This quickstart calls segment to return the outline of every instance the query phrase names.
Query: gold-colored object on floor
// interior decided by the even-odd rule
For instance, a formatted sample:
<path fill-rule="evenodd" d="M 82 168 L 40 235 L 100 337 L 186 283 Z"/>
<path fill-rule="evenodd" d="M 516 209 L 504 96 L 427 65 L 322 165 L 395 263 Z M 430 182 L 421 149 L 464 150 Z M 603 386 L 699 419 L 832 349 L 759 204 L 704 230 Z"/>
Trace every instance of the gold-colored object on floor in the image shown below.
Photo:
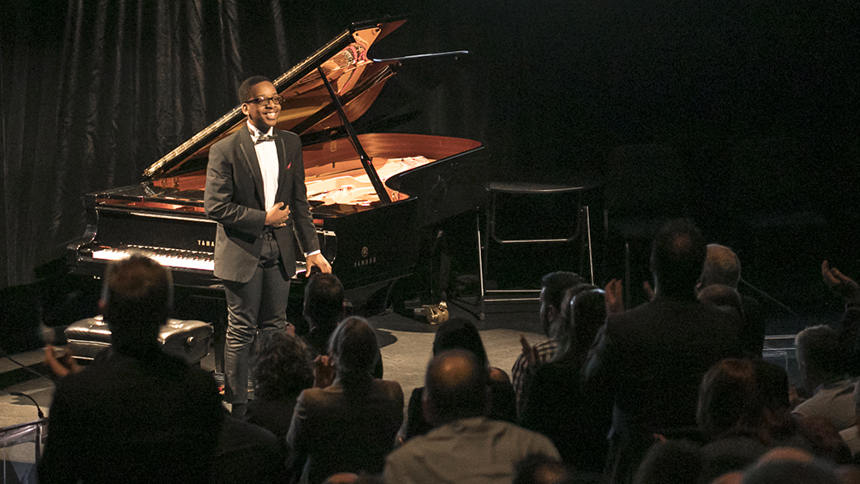
<path fill-rule="evenodd" d="M 449 312 L 447 307 L 447 303 L 443 301 L 436 305 L 423 305 L 419 308 L 414 308 L 414 317 L 418 320 L 433 325 L 443 323 L 449 319 Z"/>

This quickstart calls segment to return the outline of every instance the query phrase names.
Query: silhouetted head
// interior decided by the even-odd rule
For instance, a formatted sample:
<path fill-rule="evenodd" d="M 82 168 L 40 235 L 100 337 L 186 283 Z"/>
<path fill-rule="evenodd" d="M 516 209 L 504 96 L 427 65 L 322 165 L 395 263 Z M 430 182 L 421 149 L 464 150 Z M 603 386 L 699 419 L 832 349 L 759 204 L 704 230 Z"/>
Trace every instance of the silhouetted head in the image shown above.
<path fill-rule="evenodd" d="M 700 279 L 700 287 L 704 288 L 714 284 L 722 284 L 737 289 L 741 275 L 741 267 L 740 262 L 736 254 L 729 248 L 725 246 L 717 244 L 709 244 L 706 248 L 706 257 Z"/>
<path fill-rule="evenodd" d="M 568 288 L 585 282 L 580 276 L 572 272 L 558 271 L 544 275 L 541 281 L 540 306 L 540 318 L 544 332 L 548 337 L 550 334 L 551 326 L 560 319 L 561 311 L 561 306 L 564 295 Z"/>
<path fill-rule="evenodd" d="M 709 302 L 717 306 L 721 309 L 728 312 L 732 312 L 742 319 L 744 317 L 743 304 L 741 297 L 737 290 L 729 286 L 721 284 L 712 284 L 700 289 L 697 295 L 698 300 L 702 302 Z"/>
<path fill-rule="evenodd" d="M 344 288 L 340 280 L 335 275 L 328 273 L 318 273 L 311 276 L 305 287 L 303 315 L 311 327 L 322 326 L 335 327 L 344 315 Z"/>
<path fill-rule="evenodd" d="M 330 337 L 328 347 L 329 355 L 334 358 L 337 377 L 344 381 L 369 378 L 375 365 L 378 352 L 378 342 L 374 330 L 365 319 L 357 316 L 352 316 L 340 323 Z"/>
<path fill-rule="evenodd" d="M 554 360 L 563 360 L 575 357 L 583 357 L 591 346 L 599 330 L 603 326 L 607 315 L 605 301 L 605 294 L 603 290 L 591 284 L 579 284 L 567 290 L 564 300 L 561 323 L 556 326 L 556 330 L 552 336 L 557 340 L 559 347 Z"/>
<path fill-rule="evenodd" d="M 801 378 L 806 389 L 811 392 L 819 385 L 843 378 L 844 361 L 840 349 L 838 332 L 826 325 L 819 325 L 806 328 L 796 335 L 795 342 L 797 359 Z"/>
<path fill-rule="evenodd" d="M 516 464 L 515 469 L 515 476 L 512 484 L 572 484 L 574 475 L 562 462 L 542 454 L 531 454 Z"/>
<path fill-rule="evenodd" d="M 438 353 L 428 364 L 423 398 L 428 420 L 439 425 L 459 419 L 487 415 L 490 398 L 488 383 L 488 372 L 486 366 L 481 364 L 472 352 L 458 349 Z"/>
<path fill-rule="evenodd" d="M 782 367 L 762 359 L 752 359 L 758 385 L 763 398 L 763 402 L 766 408 L 774 412 L 784 412 L 790 409 L 789 382 L 786 370 Z"/>
<path fill-rule="evenodd" d="M 633 484 L 695 484 L 702 469 L 702 458 L 699 446 L 688 441 L 676 440 L 655 443 L 646 453 L 641 464 L 635 474 Z"/>
<path fill-rule="evenodd" d="M 702 271 L 706 254 L 706 246 L 705 241 L 701 233 L 691 220 L 684 219 L 678 219 L 667 222 L 659 231 L 653 243 L 651 258 L 651 269 L 655 278 L 657 295 L 681 296 L 685 297 L 694 295 L 695 288 Z"/>
<path fill-rule="evenodd" d="M 715 365 L 704 375 L 700 387 L 697 412 L 697 420 L 700 428 L 707 439 L 717 438 L 731 431 L 742 430 L 758 433 L 763 427 L 765 413 L 765 404 L 758 383 L 754 365 L 750 360 L 729 358 L 721 361 Z"/>
<path fill-rule="evenodd" d="M 488 365 L 488 360 L 484 346 L 478 330 L 474 323 L 464 318 L 456 317 L 443 322 L 437 329 L 433 344 L 433 354 L 435 355 L 447 350 L 458 349 L 463 349 L 472 352 L 483 366 Z"/>
<path fill-rule="evenodd" d="M 313 369 L 307 349 L 299 339 L 284 332 L 273 332 L 264 339 L 257 357 L 253 373 L 256 384 L 255 394 L 257 398 L 273 401 L 285 401 L 296 396 L 304 389 L 311 387 L 313 383 Z"/>
<path fill-rule="evenodd" d="M 798 449 L 791 449 L 779 448 L 770 451 L 762 457 L 757 465 L 747 471 L 742 482 L 744 484 L 839 484 L 835 467 L 814 459 L 810 454 Z"/>
<path fill-rule="evenodd" d="M 160 326 L 166 323 L 172 306 L 173 290 L 172 278 L 169 270 L 149 258 L 137 255 L 133 255 L 129 258 L 111 263 L 107 268 L 103 288 L 101 304 L 103 308 L 104 318 L 111 330 L 112 345 L 117 351 L 126 353 L 158 347 L 158 335 Z"/>

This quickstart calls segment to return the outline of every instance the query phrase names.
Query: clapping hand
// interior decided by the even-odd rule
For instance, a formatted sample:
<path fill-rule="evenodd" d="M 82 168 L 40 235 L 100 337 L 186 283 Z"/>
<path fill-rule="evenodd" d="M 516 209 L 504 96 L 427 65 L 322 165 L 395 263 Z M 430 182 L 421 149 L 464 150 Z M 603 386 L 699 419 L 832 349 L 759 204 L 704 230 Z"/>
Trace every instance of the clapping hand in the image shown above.
<path fill-rule="evenodd" d="M 855 281 L 842 273 L 837 269 L 830 266 L 826 259 L 822 264 L 822 275 L 824 283 L 832 290 L 839 295 L 848 303 L 860 303 L 860 285 Z"/>
<path fill-rule="evenodd" d="M 67 351 L 58 356 L 59 353 L 55 347 L 51 345 L 47 345 L 45 348 L 45 362 L 52 372 L 59 377 L 64 377 L 69 374 L 81 372 L 82 368 L 73 358 L 70 352 Z"/>
<path fill-rule="evenodd" d="M 522 349 L 522 355 L 530 365 L 534 365 L 538 360 L 537 350 L 532 346 L 528 342 L 524 334 L 520 334 L 520 341 Z"/>
<path fill-rule="evenodd" d="M 316 388 L 325 388 L 329 386 L 333 383 L 335 376 L 335 371 L 333 359 L 326 355 L 319 355 L 314 361 L 314 382 L 313 386 Z"/>

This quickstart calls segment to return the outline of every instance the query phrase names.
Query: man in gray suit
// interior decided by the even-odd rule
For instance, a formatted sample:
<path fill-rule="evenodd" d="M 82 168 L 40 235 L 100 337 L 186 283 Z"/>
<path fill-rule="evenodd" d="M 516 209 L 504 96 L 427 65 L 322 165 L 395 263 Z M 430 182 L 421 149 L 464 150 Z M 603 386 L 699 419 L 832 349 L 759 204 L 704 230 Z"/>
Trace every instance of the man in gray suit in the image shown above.
<path fill-rule="evenodd" d="M 281 109 L 281 99 L 272 83 L 264 77 L 256 76 L 245 80 L 238 90 L 242 111 L 247 117 L 246 123 L 234 134 L 212 146 L 209 155 L 204 205 L 208 217 L 218 222 L 215 251 L 215 276 L 224 280 L 228 310 L 228 324 L 225 352 L 226 399 L 232 406 L 234 415 L 241 418 L 246 411 L 250 348 L 256 334 L 287 330 L 286 311 L 290 279 L 295 273 L 294 238 L 298 241 L 307 261 L 307 274 L 314 265 L 325 273 L 331 273 L 331 266 L 321 254 L 307 199 L 300 139 L 296 134 L 275 129 Z"/>

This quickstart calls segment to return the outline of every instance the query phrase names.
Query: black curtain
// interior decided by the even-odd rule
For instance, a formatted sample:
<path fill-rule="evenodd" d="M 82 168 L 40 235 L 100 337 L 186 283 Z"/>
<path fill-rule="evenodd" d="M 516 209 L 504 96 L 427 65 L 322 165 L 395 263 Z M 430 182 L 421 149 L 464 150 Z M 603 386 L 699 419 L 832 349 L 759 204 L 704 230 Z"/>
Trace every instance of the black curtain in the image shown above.
<path fill-rule="evenodd" d="M 437 48 L 461 49 L 444 18 L 458 15 L 453 6 L 440 2 L 428 11 L 400 2 L 306 2 L 267 0 L 80 0 L 36 2 L 5 1 L 2 10 L 2 65 L 0 79 L 2 110 L 2 174 L 0 218 L 4 239 L 0 244 L 0 287 L 33 282 L 35 266 L 62 255 L 66 242 L 84 234 L 83 194 L 140 182 L 145 168 L 237 105 L 235 89 L 246 76 L 259 74 L 275 78 L 347 27 L 349 23 L 405 13 L 422 19 L 412 32 L 398 34 L 400 45 L 388 49 L 392 55 L 430 52 Z M 434 72 L 435 82 L 407 81 L 404 92 L 429 88 L 419 99 L 437 98 L 415 131 L 437 132 L 484 124 L 474 116 L 453 126 L 445 119 L 458 119 L 445 110 L 456 105 L 474 113 L 480 111 L 456 92 L 438 86 L 443 79 L 462 86 L 467 75 L 462 68 L 453 78 L 447 72 Z M 413 105 L 404 110 L 418 109 L 414 96 L 401 95 Z"/>
<path fill-rule="evenodd" d="M 800 200 L 836 225 L 837 243 L 847 245 L 857 234 L 860 134 L 860 3 L 849 0 L 735 0 L 715 3 L 672 0 L 471 0 L 338 2 L 278 0 L 5 0 L 0 11 L 0 229 L 0 287 L 30 283 L 37 266 L 62 255 L 66 242 L 84 233 L 83 194 L 141 182 L 144 169 L 236 105 L 235 88 L 248 75 L 278 76 L 355 21 L 408 13 L 411 20 L 372 51 L 375 58 L 466 49 L 473 54 L 453 62 L 406 63 L 361 123 L 361 128 L 457 136 L 480 140 L 490 148 L 494 175 L 554 181 L 577 176 L 601 178 L 619 145 L 670 145 L 682 172 L 673 182 L 687 188 L 674 204 L 711 226 L 711 239 L 727 242 L 721 231 L 759 209 L 738 187 L 772 191 L 751 197 L 777 207 Z M 659 163 L 647 166 L 626 161 L 625 170 L 652 172 L 657 180 L 666 174 Z M 749 170 L 764 149 L 772 169 Z M 638 185 L 618 193 L 650 188 Z"/>

